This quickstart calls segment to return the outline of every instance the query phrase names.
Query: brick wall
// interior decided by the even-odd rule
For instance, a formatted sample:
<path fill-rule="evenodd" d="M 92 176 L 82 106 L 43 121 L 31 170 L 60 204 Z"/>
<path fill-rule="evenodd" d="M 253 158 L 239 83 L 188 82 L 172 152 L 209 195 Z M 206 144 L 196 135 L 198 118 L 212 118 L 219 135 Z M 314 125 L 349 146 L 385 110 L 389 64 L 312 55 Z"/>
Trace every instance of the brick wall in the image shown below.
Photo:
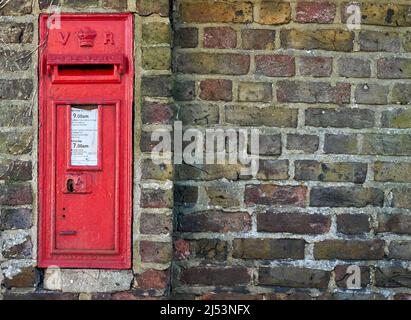
<path fill-rule="evenodd" d="M 168 0 L 155 1 L 145 0 L 132 1 L 122 0 L 38 0 L 13 0 L 0 9 L 0 245 L 0 299 L 140 299 L 146 296 L 163 296 L 169 293 L 170 270 L 172 254 L 172 215 L 173 195 L 171 178 L 173 173 L 172 165 L 152 165 L 149 144 L 144 143 L 145 134 L 140 133 L 163 127 L 169 131 L 168 125 L 173 113 L 171 91 L 171 30 Z M 38 21 L 39 13 L 48 13 L 50 4 L 60 6 L 62 12 L 133 12 L 135 24 L 135 64 L 136 68 L 135 81 L 134 162 L 133 230 L 133 269 L 120 271 L 104 270 L 43 270 L 36 268 L 37 242 L 37 146 L 38 118 L 37 71 Z M 61 283 L 51 281 L 56 275 L 60 271 Z"/>
<path fill-rule="evenodd" d="M 383 299 L 404 298 L 410 293 L 411 223 L 411 172 L 410 51 L 411 1 L 359 1 L 362 15 L 361 30 L 350 30 L 345 23 L 348 17 L 346 8 L 350 3 L 346 1 L 205 1 L 181 0 L 175 2 L 175 36 L 174 67 L 176 82 L 194 88 L 190 96 L 176 97 L 180 120 L 188 127 L 209 128 L 260 128 L 260 168 L 255 180 L 239 177 L 239 165 L 206 165 L 197 169 L 184 165 L 175 165 L 175 205 L 176 217 L 175 262 L 173 268 L 173 293 L 178 296 L 208 299 L 237 297 L 242 294 L 248 298 L 267 299 L 354 299 Z M 362 290 L 346 290 L 347 268 L 351 265 L 361 266 Z"/>
<path fill-rule="evenodd" d="M 270 299 L 409 299 L 411 295 L 411 110 L 411 29 L 410 1 L 361 0 L 361 30 L 350 30 L 346 26 L 348 1 L 176 0 L 170 5 L 168 0 L 15 0 L 0 8 L 0 299 L 134 299 L 166 297 L 208 299 L 227 298 Z M 133 12 L 135 20 L 135 84 L 133 233 L 133 269 L 121 271 L 103 270 L 62 270 L 60 285 L 53 283 L 54 272 L 36 269 L 37 235 L 37 137 L 38 129 L 37 78 L 38 14 L 48 11 L 50 3 L 61 6 L 63 12 Z M 157 129 L 172 131 L 173 120 L 180 120 L 186 128 L 258 128 L 260 132 L 260 168 L 256 178 L 240 176 L 241 165 L 155 165 L 149 157 L 152 150 L 151 132 Z M 353 264 L 361 268 L 361 290 L 347 290 L 347 268 Z"/>

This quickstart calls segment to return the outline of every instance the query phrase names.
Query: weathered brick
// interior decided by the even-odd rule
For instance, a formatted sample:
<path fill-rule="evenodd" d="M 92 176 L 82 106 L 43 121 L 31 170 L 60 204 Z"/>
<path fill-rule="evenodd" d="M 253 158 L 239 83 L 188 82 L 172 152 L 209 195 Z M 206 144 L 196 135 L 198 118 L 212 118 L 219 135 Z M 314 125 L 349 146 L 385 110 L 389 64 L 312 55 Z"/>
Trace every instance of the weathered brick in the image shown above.
<path fill-rule="evenodd" d="M 259 159 L 259 167 L 258 172 L 256 178 L 260 180 L 285 180 L 289 179 L 288 168 L 289 163 L 288 160 L 277 160 Z"/>
<path fill-rule="evenodd" d="M 204 80 L 200 82 L 200 98 L 204 100 L 219 101 L 232 101 L 232 81 L 228 80 L 221 80 L 207 79 L 209 80 Z"/>
<path fill-rule="evenodd" d="M 38 0 L 40 9 L 48 9 L 50 5 L 62 5 L 62 4 L 64 0 Z"/>
<path fill-rule="evenodd" d="M 17 80 L 0 80 L 0 100 L 4 99 L 17 100 L 27 100 L 30 98 L 33 91 L 33 83 L 31 79 L 21 79 Z"/>
<path fill-rule="evenodd" d="M 139 274 L 135 278 L 135 286 L 143 290 L 163 290 L 167 288 L 169 282 L 170 272 L 167 270 L 158 270 L 150 269 Z"/>
<path fill-rule="evenodd" d="M 235 124 L 243 126 L 256 126 L 279 127 L 297 127 L 297 122 L 298 110 L 289 108 L 275 108 L 271 107 L 259 108 L 255 108 L 244 106 L 226 106 L 225 111 L 225 117 L 226 123 Z"/>
<path fill-rule="evenodd" d="M 245 285 L 249 284 L 251 280 L 251 276 L 249 270 L 243 267 L 193 267 L 182 270 L 180 277 L 181 283 L 188 285 L 220 286 L 228 286 Z"/>
<path fill-rule="evenodd" d="M 11 184 L 0 184 L 0 205 L 17 205 L 32 204 L 33 197 L 32 196 L 32 191 L 31 186 L 27 185 L 19 184 L 15 183 Z"/>
<path fill-rule="evenodd" d="M 332 63 L 333 59 L 330 57 L 318 57 L 304 56 L 299 58 L 299 71 L 302 76 L 325 77 L 331 76 L 332 70 Z"/>
<path fill-rule="evenodd" d="M 142 107 L 142 120 L 143 124 L 168 124 L 172 123 L 173 119 L 174 119 L 175 109 L 172 105 L 159 102 L 144 101 Z"/>
<path fill-rule="evenodd" d="M 354 33 L 348 31 L 331 29 L 309 30 L 302 31 L 293 29 L 291 30 L 282 30 L 280 35 L 282 47 L 289 49 L 312 50 L 316 49 L 323 50 L 336 51 L 349 52 L 353 50 Z"/>
<path fill-rule="evenodd" d="M 329 2 L 310 2 L 302 1 L 297 3 L 296 12 L 296 17 L 295 21 L 302 23 L 333 23 L 336 13 L 336 4 Z"/>
<path fill-rule="evenodd" d="M 312 269 L 290 266 L 282 266 L 280 267 L 260 267 L 258 271 L 258 281 L 260 285 L 264 285 L 280 287 L 305 288 L 327 288 L 331 272 L 322 270 Z"/>
<path fill-rule="evenodd" d="M 140 220 L 140 232 L 143 234 L 170 234 L 172 231 L 172 218 L 170 215 L 160 214 L 156 214 L 142 213 Z"/>
<path fill-rule="evenodd" d="M 241 31 L 242 43 L 242 48 L 250 50 L 273 50 L 275 47 L 275 36 L 276 34 L 274 30 L 256 29 L 244 29 Z"/>
<path fill-rule="evenodd" d="M 302 186 L 281 186 L 266 184 L 264 185 L 246 185 L 245 194 L 245 203 L 248 205 L 292 205 L 300 207 L 305 207 L 305 199 L 307 191 L 307 188 Z"/>
<path fill-rule="evenodd" d="M 180 107 L 178 113 L 178 120 L 182 121 L 183 125 L 206 125 L 217 124 L 219 121 L 219 110 L 217 105 L 212 105 L 208 104 L 206 105 L 202 105 L 197 103 L 195 104 L 185 105 Z"/>
<path fill-rule="evenodd" d="M 15 243 L 13 243 L 13 245 L 5 247 L 3 245 L 2 256 L 6 259 L 23 259 L 32 258 L 33 247 L 32 242 L 30 237 L 27 237 L 23 242 Z"/>
<path fill-rule="evenodd" d="M 370 61 L 365 59 L 357 58 L 342 58 L 338 60 L 338 69 L 339 75 L 344 77 L 351 78 L 367 78 L 371 77 L 371 68 Z"/>
<path fill-rule="evenodd" d="M 400 52 L 401 44 L 400 38 L 398 33 L 392 32 L 386 32 L 370 31 L 361 31 L 359 38 L 360 50 L 368 52 Z"/>
<path fill-rule="evenodd" d="M 33 1 L 31 0 L 14 0 L 10 2 L 2 3 L 0 11 L 0 16 L 4 15 L 5 16 L 23 15 L 30 14 L 32 11 L 32 5 Z"/>
<path fill-rule="evenodd" d="M 248 55 L 232 53 L 210 53 L 199 52 L 195 53 L 185 53 L 178 55 L 176 64 L 177 72 L 185 73 L 204 74 L 214 74 L 237 75 L 244 75 L 248 73 L 250 65 L 250 58 Z"/>
<path fill-rule="evenodd" d="M 195 22 L 199 23 L 214 22 L 222 22 L 245 23 L 252 22 L 253 16 L 252 10 L 253 12 L 252 4 L 244 1 L 228 2 L 201 1 L 189 2 L 186 1 L 181 3 L 179 13 L 180 11 L 181 22 Z"/>
<path fill-rule="evenodd" d="M 172 81 L 170 76 L 164 75 L 158 76 L 144 76 L 142 79 L 141 88 L 141 92 L 143 96 L 159 97 L 172 97 Z"/>
<path fill-rule="evenodd" d="M 237 45 L 237 36 L 236 32 L 233 28 L 229 27 L 205 27 L 204 30 L 204 48 L 215 48 L 222 49 L 235 48 Z"/>
<path fill-rule="evenodd" d="M 355 93 L 355 101 L 360 104 L 373 104 L 382 105 L 388 103 L 388 97 L 389 87 L 384 85 L 374 84 L 363 83 L 356 86 Z"/>
<path fill-rule="evenodd" d="M 295 58 L 291 56 L 285 55 L 258 55 L 255 57 L 256 63 L 256 74 L 259 74 L 271 77 L 289 77 L 295 75 Z"/>
<path fill-rule="evenodd" d="M 168 17 L 169 15 L 169 6 L 170 8 L 169 0 L 155 0 L 157 1 L 149 0 L 137 0 L 137 11 L 140 15 L 147 16 L 148 16 L 154 13 L 158 14 L 161 16 Z"/>
<path fill-rule="evenodd" d="M 272 99 L 272 87 L 271 83 L 244 82 L 240 82 L 238 86 L 238 100 L 244 102 L 270 102 Z"/>
<path fill-rule="evenodd" d="M 6 71 L 10 72 L 15 71 L 24 71 L 29 69 L 31 65 L 32 61 L 31 56 L 29 51 L 24 51 L 4 50 L 0 50 L 0 55 L 2 58 L 0 61 L 0 71 Z"/>
<path fill-rule="evenodd" d="M 144 159 L 141 166 L 142 170 L 142 178 L 144 179 L 163 180 L 167 180 L 172 179 L 173 171 L 173 166 L 170 164 L 163 163 L 159 164 L 154 163 L 151 159 Z"/>
<path fill-rule="evenodd" d="M 375 188 L 349 187 L 315 187 L 311 189 L 310 200 L 310 205 L 316 207 L 355 207 L 359 208 L 369 206 L 383 207 L 384 195 L 383 191 Z"/>
<path fill-rule="evenodd" d="M 259 154 L 268 156 L 271 155 L 280 155 L 282 151 L 282 145 L 281 136 L 282 135 L 278 134 L 268 135 L 266 134 L 264 135 L 259 136 Z"/>
<path fill-rule="evenodd" d="M 402 156 L 411 155 L 411 136 L 404 134 L 363 134 L 363 141 L 362 154 L 375 155 L 393 155 Z"/>
<path fill-rule="evenodd" d="M 198 35 L 198 29 L 194 27 L 189 27 L 185 28 L 180 28 L 174 31 L 175 43 L 176 47 L 187 48 L 193 48 L 197 47 L 199 42 Z"/>
<path fill-rule="evenodd" d="M 22 267 L 20 272 L 16 275 L 11 278 L 5 278 L 4 282 L 4 286 L 7 288 L 32 288 L 36 286 L 37 280 L 37 279 L 35 270 L 36 269 L 30 266 L 28 267 Z"/>
<path fill-rule="evenodd" d="M 15 180 L 26 181 L 32 179 L 32 161 L 9 160 L 5 159 L 0 159 L 0 180 Z"/>
<path fill-rule="evenodd" d="M 222 233 L 231 232 L 241 232 L 250 230 L 251 226 L 251 218 L 247 212 L 234 212 L 212 211 L 206 211 L 208 212 L 203 212 L 181 215 L 179 218 L 179 231 L 184 232 L 218 232 Z"/>
<path fill-rule="evenodd" d="M 389 246 L 389 252 L 388 257 L 389 259 L 406 260 L 410 260 L 411 258 L 411 241 L 392 241 Z"/>
<path fill-rule="evenodd" d="M 183 165 L 175 165 L 175 180 L 201 180 L 205 181 L 222 179 L 224 178 L 228 180 L 238 180 L 241 168 L 240 165 L 221 164 L 217 164 L 199 165 L 195 167 L 182 164 Z"/>
<path fill-rule="evenodd" d="M 287 135 L 287 149 L 291 150 L 302 151 L 308 153 L 313 153 L 317 151 L 319 146 L 319 137 L 314 135 L 296 134 L 291 134 Z"/>
<path fill-rule="evenodd" d="M 374 112 L 370 110 L 360 109 L 338 108 L 340 109 L 315 109 L 311 108 L 306 110 L 305 115 L 305 122 L 306 126 L 321 127 L 352 128 L 354 129 L 369 128 L 374 126 Z"/>
<path fill-rule="evenodd" d="M 171 32 L 169 23 L 157 22 L 152 22 L 150 23 L 144 23 L 142 26 L 142 40 L 144 44 L 148 45 L 165 44 L 169 44 L 171 41 Z"/>
<path fill-rule="evenodd" d="M 281 233 L 283 232 L 297 234 L 320 234 L 328 232 L 330 230 L 331 220 L 329 216 L 327 216 L 316 214 L 284 213 L 265 212 L 267 213 L 261 213 L 257 215 L 257 230 L 260 232 L 268 232 Z"/>
<path fill-rule="evenodd" d="M 198 188 L 197 186 L 175 185 L 174 188 L 174 201 L 176 205 L 177 206 L 182 207 L 180 206 L 187 207 L 192 207 L 197 203 L 198 197 Z"/>
<path fill-rule="evenodd" d="M 33 32 L 34 28 L 32 23 L 24 23 L 4 22 L 0 22 L 0 41 L 7 44 L 12 43 L 31 43 L 33 40 Z"/>
<path fill-rule="evenodd" d="M 220 183 L 215 185 L 205 186 L 205 190 L 208 197 L 208 205 L 219 206 L 226 208 L 229 207 L 239 207 L 240 203 L 240 195 L 241 195 L 240 191 L 241 186 L 235 184 L 229 183 Z"/>
<path fill-rule="evenodd" d="M 172 208 L 173 200 L 173 195 L 171 190 L 149 189 L 142 189 L 141 196 L 141 207 L 146 208 Z"/>
<path fill-rule="evenodd" d="M 277 99 L 281 102 L 294 102 L 317 103 L 326 103 L 345 104 L 350 102 L 350 96 L 351 86 L 347 83 L 338 83 L 334 86 L 329 83 L 325 82 L 289 81 L 286 80 L 277 82 Z"/>
<path fill-rule="evenodd" d="M 326 134 L 325 136 L 324 149 L 325 153 L 332 154 L 357 154 L 357 139 L 356 135 L 342 135 Z"/>
<path fill-rule="evenodd" d="M 196 258 L 202 260 L 204 259 L 209 260 L 226 261 L 228 252 L 228 242 L 216 239 L 200 239 L 198 240 L 190 241 L 190 247 L 191 255 Z"/>
<path fill-rule="evenodd" d="M 392 109 L 394 110 L 384 111 L 382 114 L 382 127 L 387 128 L 396 128 L 400 129 L 411 128 L 411 110 L 405 109 Z"/>
<path fill-rule="evenodd" d="M 172 254 L 172 244 L 169 242 L 162 242 L 144 241 L 140 241 L 140 252 L 141 260 L 144 262 L 167 263 L 171 262 Z"/>
<path fill-rule="evenodd" d="M 404 287 L 411 288 L 411 271 L 400 267 L 388 267 L 384 268 L 377 268 L 375 272 L 375 281 L 377 287 L 394 288 Z"/>
<path fill-rule="evenodd" d="M 385 242 L 382 240 L 363 240 L 365 241 L 357 240 L 323 240 L 325 241 L 318 242 L 314 244 L 314 258 L 318 260 L 330 260 L 334 259 L 349 260 L 376 260 L 384 258 L 384 248 Z"/>
<path fill-rule="evenodd" d="M 402 44 L 405 51 L 410 52 L 411 52 L 411 31 L 410 33 L 409 31 L 403 34 L 402 35 Z"/>
<path fill-rule="evenodd" d="M 366 25 L 376 25 L 385 26 L 402 27 L 411 26 L 411 19 L 409 15 L 410 7 L 405 5 L 390 4 L 372 3 L 360 3 L 361 15 L 361 24 Z M 351 3 L 341 7 L 342 9 L 341 16 L 342 14 L 342 21 L 345 23 L 347 19 L 350 15 L 347 10 L 347 6 Z"/>
<path fill-rule="evenodd" d="M 347 270 L 349 266 L 345 265 L 339 265 L 334 268 L 335 277 L 335 281 L 338 287 L 347 289 L 347 282 L 350 275 L 352 275 L 352 272 L 347 272 Z M 366 266 L 360 266 L 360 284 L 361 288 L 366 288 L 370 283 L 370 268 Z"/>
<path fill-rule="evenodd" d="M 396 83 L 393 88 L 392 91 L 392 96 L 390 100 L 391 103 L 398 104 L 406 105 L 407 104 L 411 104 L 411 84 L 403 83 Z"/>
<path fill-rule="evenodd" d="M 375 181 L 386 182 L 411 182 L 411 163 L 403 163 L 385 162 L 377 161 L 374 166 L 374 177 Z"/>
<path fill-rule="evenodd" d="M 378 215 L 378 224 L 377 233 L 381 233 L 388 232 L 400 234 L 411 234 L 411 215 L 395 214 L 390 215 L 386 214 Z M 410 190 L 407 191 L 410 192 Z"/>
<path fill-rule="evenodd" d="M 341 233 L 349 235 L 365 233 L 370 231 L 370 225 L 369 216 L 362 214 L 343 214 L 337 216 L 337 231 Z"/>
<path fill-rule="evenodd" d="M 101 0 L 100 5 L 105 8 L 108 8 L 118 10 L 123 10 L 127 9 L 127 0 Z"/>
<path fill-rule="evenodd" d="M 377 72 L 378 78 L 387 79 L 407 79 L 411 78 L 411 59 L 401 58 L 382 58 L 377 61 Z"/>
<path fill-rule="evenodd" d="M 194 100 L 196 94 L 195 83 L 194 81 L 186 80 L 187 81 L 181 80 L 176 80 L 178 81 L 174 81 L 173 90 L 173 98 L 177 101 L 189 101 Z"/>
<path fill-rule="evenodd" d="M 409 188 L 397 188 L 392 190 L 393 198 L 392 202 L 392 206 L 398 208 L 411 208 L 411 189 Z"/>
<path fill-rule="evenodd" d="M 265 0 L 255 4 L 257 9 L 257 15 L 254 22 L 265 25 L 276 25 L 288 23 L 291 19 L 291 8 L 290 4 L 285 2 L 279 1 L 269 1 L 271 0 L 265 1 Z"/>
<path fill-rule="evenodd" d="M 367 174 L 367 164 L 351 162 L 322 162 L 311 160 L 299 160 L 295 162 L 295 180 L 312 181 L 337 182 L 345 182 L 362 183 L 365 181 Z"/>
<path fill-rule="evenodd" d="M 0 107 L 0 127 L 12 127 L 31 126 L 32 122 L 32 116 L 31 111 L 29 106 L 20 106 L 12 104 L 8 106 L 4 106 Z"/>
<path fill-rule="evenodd" d="M 233 244 L 233 257 L 239 259 L 263 259 L 267 260 L 278 259 L 303 259 L 304 255 L 305 241 L 297 239 L 265 239 L 259 238 L 257 239 L 234 239 Z"/>
<path fill-rule="evenodd" d="M 142 48 L 142 65 L 145 70 L 166 70 L 170 69 L 171 65 L 171 51 L 169 47 L 151 47 L 147 48 Z"/>
<path fill-rule="evenodd" d="M 407 301 L 411 300 L 411 296 L 410 294 L 402 293 L 399 293 L 395 294 L 393 299 L 396 300 L 402 300 Z"/>
<path fill-rule="evenodd" d="M 15 229 L 27 229 L 31 228 L 32 224 L 32 210 L 25 208 L 13 208 L 9 209 L 3 208 L 0 212 L 0 230 Z"/>

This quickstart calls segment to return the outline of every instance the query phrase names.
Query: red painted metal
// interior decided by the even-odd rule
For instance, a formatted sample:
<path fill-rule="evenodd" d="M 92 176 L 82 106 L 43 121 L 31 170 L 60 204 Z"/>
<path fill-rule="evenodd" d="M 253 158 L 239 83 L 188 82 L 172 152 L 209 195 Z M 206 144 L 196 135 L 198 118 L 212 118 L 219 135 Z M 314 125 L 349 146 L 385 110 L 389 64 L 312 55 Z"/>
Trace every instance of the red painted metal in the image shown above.
<path fill-rule="evenodd" d="M 39 64 L 39 106 L 40 110 L 39 165 L 39 227 L 38 266 L 43 267 L 54 266 L 76 268 L 104 268 L 123 269 L 131 267 L 132 143 L 133 59 L 133 20 L 131 14 L 61 14 L 61 29 L 47 29 L 48 15 L 41 15 L 40 21 L 40 45 Z"/>

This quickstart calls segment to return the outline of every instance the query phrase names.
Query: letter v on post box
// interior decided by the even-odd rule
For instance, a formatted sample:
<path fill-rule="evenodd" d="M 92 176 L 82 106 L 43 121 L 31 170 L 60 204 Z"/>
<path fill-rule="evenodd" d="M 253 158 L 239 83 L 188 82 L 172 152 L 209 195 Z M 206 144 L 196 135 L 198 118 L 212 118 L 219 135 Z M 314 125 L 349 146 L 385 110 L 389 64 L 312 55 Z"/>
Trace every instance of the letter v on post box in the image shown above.
<path fill-rule="evenodd" d="M 103 268 L 122 269 L 131 268 L 132 148 L 132 111 L 134 70 L 133 65 L 133 18 L 131 14 L 61 14 L 61 29 L 47 29 L 48 14 L 40 17 L 39 89 L 40 128 L 39 135 L 39 222 L 38 265 L 42 267 Z"/>

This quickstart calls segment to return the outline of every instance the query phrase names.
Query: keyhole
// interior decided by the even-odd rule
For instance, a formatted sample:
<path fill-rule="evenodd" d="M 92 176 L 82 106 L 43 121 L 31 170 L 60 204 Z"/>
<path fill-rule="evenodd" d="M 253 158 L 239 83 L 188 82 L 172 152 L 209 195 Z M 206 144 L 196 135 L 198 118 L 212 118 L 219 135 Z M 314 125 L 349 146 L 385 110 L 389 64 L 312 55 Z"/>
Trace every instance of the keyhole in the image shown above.
<path fill-rule="evenodd" d="M 67 189 L 69 193 L 75 192 L 74 191 L 74 181 L 72 179 L 68 179 L 67 182 Z"/>

